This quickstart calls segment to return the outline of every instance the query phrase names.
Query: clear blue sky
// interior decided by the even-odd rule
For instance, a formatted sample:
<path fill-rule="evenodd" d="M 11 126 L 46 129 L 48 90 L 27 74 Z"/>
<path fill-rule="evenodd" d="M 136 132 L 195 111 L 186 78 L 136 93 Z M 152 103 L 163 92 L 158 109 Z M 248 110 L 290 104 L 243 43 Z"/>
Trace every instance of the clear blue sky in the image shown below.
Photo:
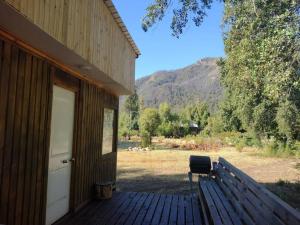
<path fill-rule="evenodd" d="M 209 11 L 204 23 L 199 27 L 195 27 L 191 20 L 183 35 L 178 39 L 171 35 L 170 25 L 172 13 L 171 10 L 163 21 L 157 24 L 147 32 L 144 32 L 141 27 L 141 22 L 142 18 L 145 14 L 145 10 L 151 1 L 152 0 L 113 0 L 114 3 L 123 20 L 142 54 L 136 61 L 136 79 L 150 74 L 159 70 L 170 70 L 180 68 L 193 63 L 202 58 L 207 57 L 213 57 L 224 56 L 224 47 L 222 37 L 221 25 L 223 10 L 223 4 L 216 2 Z"/>

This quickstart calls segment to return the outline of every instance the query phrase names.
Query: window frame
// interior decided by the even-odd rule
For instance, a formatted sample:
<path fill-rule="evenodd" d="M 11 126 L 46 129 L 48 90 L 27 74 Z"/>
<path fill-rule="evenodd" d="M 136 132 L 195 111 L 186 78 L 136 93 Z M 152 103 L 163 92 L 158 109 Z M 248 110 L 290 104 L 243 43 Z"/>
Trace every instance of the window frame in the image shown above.
<path fill-rule="evenodd" d="M 116 126 L 116 116 L 117 110 L 114 110 L 116 109 L 110 107 L 104 106 L 102 110 L 103 114 L 102 127 L 102 138 L 101 155 L 104 156 L 110 154 L 116 151 L 116 132 L 117 127 Z M 109 152 L 105 152 L 104 154 L 104 131 L 105 125 L 104 127 L 105 121 L 105 110 L 109 110 L 113 113 L 112 118 L 112 129 L 111 148 Z"/>

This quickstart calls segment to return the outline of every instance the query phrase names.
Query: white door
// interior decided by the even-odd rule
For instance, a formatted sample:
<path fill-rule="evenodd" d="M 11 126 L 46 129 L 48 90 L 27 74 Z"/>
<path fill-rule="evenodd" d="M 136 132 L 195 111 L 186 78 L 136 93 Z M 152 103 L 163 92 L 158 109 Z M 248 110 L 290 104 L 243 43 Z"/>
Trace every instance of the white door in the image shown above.
<path fill-rule="evenodd" d="M 49 162 L 47 196 L 46 225 L 49 225 L 56 221 L 63 216 L 69 211 L 69 200 L 70 190 L 72 153 L 73 133 L 74 116 L 75 98 L 75 93 L 73 92 L 57 86 L 53 86 L 53 96 L 52 111 L 51 128 L 50 141 Z"/>

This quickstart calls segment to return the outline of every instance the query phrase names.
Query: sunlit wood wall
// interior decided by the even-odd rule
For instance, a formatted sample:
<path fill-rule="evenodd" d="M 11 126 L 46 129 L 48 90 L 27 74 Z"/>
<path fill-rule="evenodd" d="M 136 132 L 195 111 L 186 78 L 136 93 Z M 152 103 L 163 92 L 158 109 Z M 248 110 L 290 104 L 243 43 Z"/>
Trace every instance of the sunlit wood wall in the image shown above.
<path fill-rule="evenodd" d="M 102 0 L 12 0 L 4 0 L 32 22 L 64 45 L 75 52 L 126 88 L 131 91 L 134 89 L 134 84 L 135 62 L 136 54 L 129 42 L 113 18 L 110 11 Z"/>

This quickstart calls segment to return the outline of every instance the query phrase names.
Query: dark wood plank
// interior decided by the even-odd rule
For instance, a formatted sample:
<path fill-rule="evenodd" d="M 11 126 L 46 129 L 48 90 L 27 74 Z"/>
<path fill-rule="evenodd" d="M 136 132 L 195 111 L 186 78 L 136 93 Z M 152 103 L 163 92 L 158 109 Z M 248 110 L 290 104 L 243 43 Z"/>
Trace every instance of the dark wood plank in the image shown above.
<path fill-rule="evenodd" d="M 154 214 L 155 211 L 158 204 L 160 198 L 160 194 L 155 194 L 155 195 L 151 203 L 151 205 L 147 212 L 143 221 L 143 224 L 146 225 L 150 225 L 151 222 L 153 218 Z"/>
<path fill-rule="evenodd" d="M 97 219 L 98 221 L 99 217 L 103 218 L 106 212 L 108 212 L 111 205 L 115 205 L 120 201 L 124 201 L 128 196 L 126 195 L 131 193 L 122 194 L 124 193 L 114 193 L 112 199 L 106 200 L 100 200 L 102 201 L 96 200 L 92 201 L 91 203 L 84 207 L 80 210 L 67 222 L 64 222 L 61 224 L 66 225 L 71 225 L 92 224 L 97 224 Z M 101 213 L 102 217 L 98 215 Z"/>
<path fill-rule="evenodd" d="M 269 206 L 286 224 L 295 224 L 300 223 L 300 213 L 298 212 L 278 197 L 270 192 L 266 188 L 259 184 L 257 182 L 247 175 L 240 170 L 236 168 L 224 159 L 220 157 L 219 162 L 233 173 L 240 179 L 247 184 L 247 188 L 248 186 L 259 198 L 265 202 L 265 204 Z"/>
<path fill-rule="evenodd" d="M 115 200 L 115 202 L 113 198 L 113 201 L 108 201 L 108 204 L 104 205 L 104 206 L 102 209 L 103 213 L 99 214 L 96 214 L 95 219 L 94 221 L 100 224 L 106 224 L 104 223 L 110 219 L 110 218 L 115 212 L 120 207 L 126 202 L 130 201 L 135 197 L 137 193 L 123 193 L 123 194 L 120 199 Z"/>
<path fill-rule="evenodd" d="M 52 114 L 52 109 L 53 89 L 53 81 L 52 79 L 54 71 L 54 67 L 49 65 L 48 74 L 47 73 L 48 83 L 48 92 L 46 102 L 46 115 L 45 134 L 45 138 L 43 156 L 43 176 L 42 191 L 41 193 L 42 197 L 41 202 L 41 220 L 42 222 L 46 220 L 47 197 L 48 174 L 49 157 L 50 141 L 51 122 Z"/>
<path fill-rule="evenodd" d="M 44 175 L 43 177 L 44 167 L 48 168 L 48 164 L 45 166 L 44 153 L 45 149 L 49 150 L 45 144 L 48 131 L 46 130 L 47 126 L 46 115 L 47 114 L 48 102 L 47 102 L 49 90 L 49 67 L 48 63 L 41 61 L 41 74 L 42 78 L 41 85 L 41 89 L 39 95 L 41 95 L 40 102 L 40 116 L 39 123 L 38 136 L 37 149 L 38 147 L 37 160 L 37 167 L 36 188 L 37 192 L 35 205 L 35 209 L 36 213 L 34 218 L 35 224 L 40 224 L 41 222 L 43 210 L 41 209 L 42 205 L 43 193 L 43 183 Z"/>
<path fill-rule="evenodd" d="M 1 162 L 0 169 L 0 202 L 1 204 L 2 190 L 3 185 L 2 174 L 3 169 L 4 161 L 3 163 L 4 157 L 5 148 L 6 120 L 7 109 L 8 97 L 9 75 L 11 54 L 11 46 L 7 44 L 5 44 L 1 39 L 0 42 L 0 50 L 1 54 L 0 63 L 0 101 L 1 105 L 0 110 L 0 164 Z M 0 223 L 4 223 L 4 219 L 0 219 Z"/>
<path fill-rule="evenodd" d="M 123 214 L 127 212 L 128 206 L 129 208 L 131 204 L 136 205 L 137 202 L 143 198 L 143 194 L 141 194 L 137 193 L 134 197 L 126 200 L 122 206 L 117 209 L 111 217 L 107 220 L 106 224 L 112 224 L 112 225 L 116 223 Z"/>
<path fill-rule="evenodd" d="M 185 204 L 186 212 L 185 217 L 186 225 L 191 225 L 195 224 L 193 222 L 193 215 L 192 204 L 192 200 L 191 196 L 185 196 Z"/>
<path fill-rule="evenodd" d="M 201 218 L 200 211 L 200 205 L 199 205 L 197 197 L 193 195 L 192 197 L 192 201 L 193 215 L 193 220 L 195 225 L 197 224 L 201 225 L 199 224 L 203 224 L 203 222 Z"/>
<path fill-rule="evenodd" d="M 168 225 L 170 212 L 172 199 L 173 196 L 169 194 L 166 197 L 164 206 L 161 219 L 160 224 L 162 225 L 166 225 L 167 223 Z"/>
<path fill-rule="evenodd" d="M 213 183 L 213 181 L 210 181 L 206 182 L 206 187 L 209 192 L 211 197 L 213 200 L 217 210 L 223 223 L 224 224 L 228 225 L 232 224 L 232 222 L 222 202 L 217 194 L 213 188 L 211 183 Z"/>
<path fill-rule="evenodd" d="M 179 196 L 177 195 L 173 195 L 173 196 L 170 209 L 169 223 L 167 224 L 172 225 L 176 225 L 177 223 L 178 207 Z"/>
<path fill-rule="evenodd" d="M 142 196 L 137 203 L 129 217 L 127 219 L 125 223 L 125 225 L 130 225 L 134 224 L 134 222 L 142 207 L 149 194 L 150 193 L 143 193 L 141 194 Z"/>
<path fill-rule="evenodd" d="M 10 66 L 9 83 L 9 93 L 8 98 L 7 115 L 6 120 L 7 124 L 5 132 L 5 146 L 3 154 L 4 159 L 3 164 L 3 171 L 5 171 L 2 176 L 1 202 L 0 218 L 7 218 L 9 210 L 10 198 L 9 194 L 11 178 L 11 174 L 12 154 L 11 154 L 13 143 L 13 132 L 14 122 L 15 108 L 16 94 L 17 84 L 18 66 L 19 50 L 14 45 L 12 48 L 12 53 Z M 5 223 L 8 223 L 7 219 L 4 219 Z"/>
<path fill-rule="evenodd" d="M 180 225 L 178 224 L 182 225 L 180 224 L 184 225 L 185 223 L 185 207 L 184 203 L 185 205 L 184 197 L 183 195 L 179 195 L 178 202 L 178 209 L 177 224 Z"/>
<path fill-rule="evenodd" d="M 34 135 L 34 129 L 35 107 L 35 96 L 37 85 L 37 74 L 35 71 L 37 67 L 37 61 L 34 57 L 32 60 L 31 67 L 31 82 L 30 86 L 31 86 L 29 97 L 29 105 L 28 118 L 27 139 L 26 150 L 25 169 L 24 194 L 22 216 L 22 224 L 28 224 L 30 207 L 30 202 L 31 196 L 33 193 L 31 179 L 32 172 L 32 168 L 33 152 L 32 154 Z"/>
<path fill-rule="evenodd" d="M 209 192 L 207 187 L 209 182 L 210 181 L 205 180 L 201 180 L 200 182 L 200 186 L 203 193 L 204 194 L 211 217 L 210 217 L 213 221 L 215 225 L 221 225 L 223 224 L 221 218 L 219 214 L 218 215 L 217 207 L 214 202 Z"/>
<path fill-rule="evenodd" d="M 33 143 L 32 154 L 31 177 L 31 190 L 32 192 L 30 200 L 30 206 L 29 206 L 31 210 L 29 210 L 29 224 L 35 224 L 35 213 L 36 201 L 38 201 L 39 195 L 41 190 L 38 190 L 36 185 L 37 181 L 38 165 L 38 154 L 40 150 L 39 147 L 39 137 L 40 139 L 39 133 L 41 120 L 41 110 L 40 112 L 41 105 L 41 101 L 42 81 L 43 80 L 42 73 L 42 61 L 38 59 L 36 59 L 36 70 L 33 72 L 37 74 L 37 87 L 35 90 L 35 106 L 33 130 Z"/>
<path fill-rule="evenodd" d="M 12 152 L 11 165 L 11 174 L 9 196 L 10 196 L 9 205 L 8 224 L 14 224 L 15 218 L 15 212 L 17 197 L 18 170 L 19 163 L 20 149 L 21 126 L 22 126 L 22 109 L 23 93 L 25 76 L 25 53 L 19 52 L 17 68 L 17 86 L 16 90 L 15 111 L 14 119 L 13 136 L 13 140 L 11 152 Z"/>
<path fill-rule="evenodd" d="M 124 224 L 127 219 L 130 215 L 130 214 L 133 210 L 139 200 L 140 200 L 142 196 L 143 195 L 139 194 L 130 202 L 130 204 L 127 208 L 123 213 L 115 224 L 121 225 Z"/>
<path fill-rule="evenodd" d="M 151 224 L 154 225 L 158 225 L 160 222 L 160 218 L 161 220 L 162 213 L 164 206 L 166 198 L 166 195 L 165 194 L 161 194 L 159 201 L 155 210 L 153 218 Z"/>
<path fill-rule="evenodd" d="M 228 200 L 224 195 L 217 184 L 215 183 L 217 182 L 212 182 L 212 186 L 217 194 L 221 201 L 228 213 L 234 225 L 242 225 L 242 223 L 236 212 L 235 212 L 233 208 L 230 204 Z"/>
<path fill-rule="evenodd" d="M 144 224 L 144 220 L 145 216 L 146 215 L 148 211 L 150 206 L 151 206 L 153 198 L 154 198 L 155 194 L 151 193 L 150 193 L 147 198 L 140 211 L 135 221 L 134 222 L 135 225 L 140 225 Z"/>
<path fill-rule="evenodd" d="M 236 210 L 238 215 L 241 219 L 241 220 L 245 221 L 246 224 L 253 225 L 255 224 L 251 217 L 245 212 L 243 206 L 237 201 L 236 200 L 236 196 L 233 194 L 232 189 L 228 188 L 228 187 L 224 181 L 217 176 L 216 178 L 217 178 L 216 180 L 219 186 L 223 191 L 228 199 L 233 205 L 235 209 Z"/>
<path fill-rule="evenodd" d="M 201 175 L 199 175 L 198 178 L 198 197 L 200 204 L 200 208 L 203 220 L 203 224 L 208 225 L 209 223 L 208 218 L 209 214 L 206 204 L 205 198 L 203 193 L 201 189 L 200 183 L 201 179 L 203 179 Z"/>
<path fill-rule="evenodd" d="M 251 217 L 255 219 L 258 224 L 262 224 L 266 223 L 266 221 L 270 222 L 275 225 L 279 225 L 283 224 L 273 213 L 257 196 L 253 194 L 246 184 L 242 182 L 233 175 L 228 171 L 220 166 L 218 166 L 217 172 L 218 176 L 219 176 L 225 180 L 224 182 L 228 182 L 228 187 L 230 187 L 240 202 L 247 210 L 246 210 L 251 216 Z"/>
<path fill-rule="evenodd" d="M 25 171 L 26 169 L 26 153 L 27 139 L 28 119 L 29 107 L 31 83 L 31 66 L 32 58 L 33 57 L 28 54 L 26 56 L 25 76 L 23 98 L 22 124 L 21 131 L 20 150 L 19 165 L 17 191 L 17 197 L 15 217 L 16 219 L 15 224 L 17 225 L 21 224 L 22 218 L 23 204 L 24 194 Z"/>

